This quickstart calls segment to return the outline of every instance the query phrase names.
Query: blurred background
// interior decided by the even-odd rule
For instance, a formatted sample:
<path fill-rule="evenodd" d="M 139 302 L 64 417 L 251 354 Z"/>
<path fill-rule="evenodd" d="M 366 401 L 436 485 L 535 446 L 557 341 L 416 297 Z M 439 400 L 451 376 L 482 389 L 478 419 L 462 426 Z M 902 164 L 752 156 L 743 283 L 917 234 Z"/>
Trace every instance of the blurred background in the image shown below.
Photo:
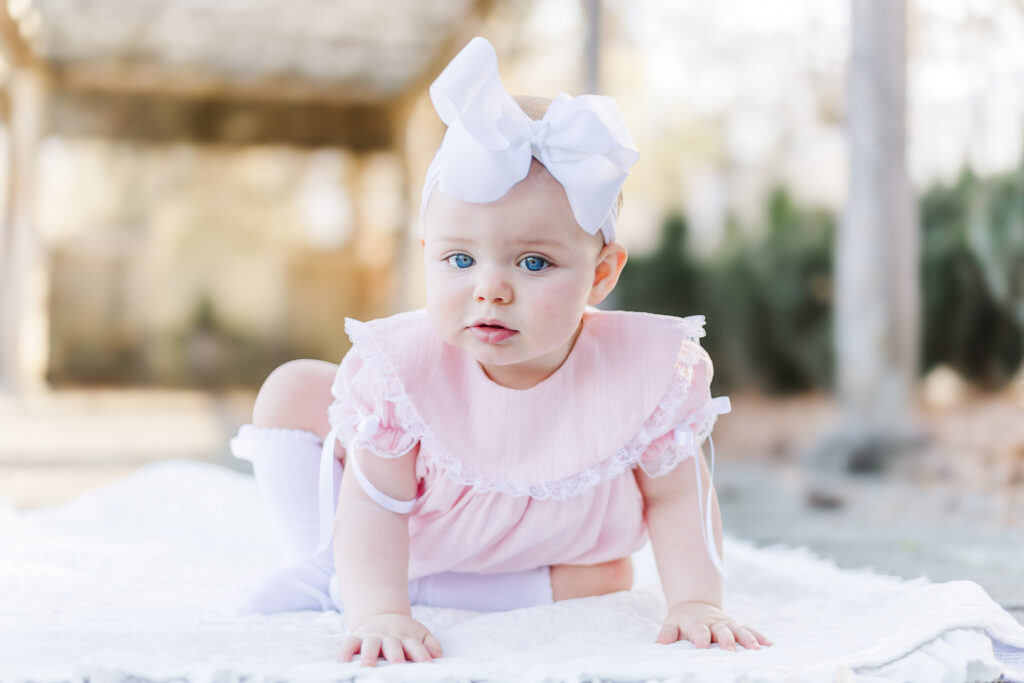
<path fill-rule="evenodd" d="M 0 3 L 0 203 L 0 496 L 12 510 L 58 503 L 157 459 L 188 457 L 234 466 L 226 442 L 248 415 L 256 389 L 273 367 L 297 356 L 339 361 L 347 349 L 343 318 L 371 319 L 423 303 L 417 233 L 421 178 L 444 131 L 428 100 L 426 87 L 471 36 L 484 35 L 496 46 L 505 87 L 514 94 L 602 93 L 618 99 L 642 156 L 627 183 L 619 233 L 632 255 L 611 307 L 707 317 L 706 346 L 716 363 L 714 393 L 731 395 L 735 410 L 716 429 L 719 487 L 728 527 L 741 538 L 809 545 L 841 562 L 939 579 L 976 578 L 1019 617 L 1024 611 L 1019 577 L 1024 568 L 1024 372 L 1024 2 L 1020 0 L 727 0 L 430 0 L 350 1 L 8 0 Z"/>

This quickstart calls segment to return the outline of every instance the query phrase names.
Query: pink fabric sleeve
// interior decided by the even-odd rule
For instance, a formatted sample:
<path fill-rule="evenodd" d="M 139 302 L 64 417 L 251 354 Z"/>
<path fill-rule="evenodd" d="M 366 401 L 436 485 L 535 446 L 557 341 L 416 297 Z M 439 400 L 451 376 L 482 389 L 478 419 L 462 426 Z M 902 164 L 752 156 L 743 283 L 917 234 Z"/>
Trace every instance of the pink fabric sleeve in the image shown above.
<path fill-rule="evenodd" d="M 394 404 L 386 399 L 387 386 L 383 374 L 363 357 L 355 344 L 342 361 L 336 374 L 332 389 L 334 400 L 328 408 L 328 418 L 332 428 L 323 443 L 318 481 L 319 535 L 317 552 L 323 552 L 331 545 L 335 509 L 333 492 L 337 490 L 335 454 L 335 439 L 349 452 L 353 449 L 363 450 L 384 458 L 396 458 L 408 452 L 417 442 L 401 428 Z M 355 457 L 348 460 L 367 495 L 384 507 L 396 512 L 408 512 L 415 501 L 398 501 L 388 497 L 371 484 L 361 472 Z"/>
<path fill-rule="evenodd" d="M 416 439 L 405 432 L 396 411 L 395 404 L 386 398 L 387 389 L 385 376 L 362 356 L 358 346 L 354 346 L 344 358 L 336 375 L 332 390 L 334 401 L 327 411 L 332 429 L 336 430 L 338 440 L 346 450 L 356 448 L 368 451 L 380 457 L 395 458 L 407 453 L 416 443 Z"/>
<path fill-rule="evenodd" d="M 649 421 L 647 427 L 654 438 L 642 454 L 637 464 L 648 475 L 654 477 L 661 476 L 673 470 L 680 462 L 699 453 L 700 446 L 710 434 L 718 415 L 729 412 L 729 402 L 727 397 L 712 398 L 710 388 L 713 371 L 712 361 L 706 352 L 695 340 L 687 340 L 682 344 L 672 379 L 658 409 Z"/>

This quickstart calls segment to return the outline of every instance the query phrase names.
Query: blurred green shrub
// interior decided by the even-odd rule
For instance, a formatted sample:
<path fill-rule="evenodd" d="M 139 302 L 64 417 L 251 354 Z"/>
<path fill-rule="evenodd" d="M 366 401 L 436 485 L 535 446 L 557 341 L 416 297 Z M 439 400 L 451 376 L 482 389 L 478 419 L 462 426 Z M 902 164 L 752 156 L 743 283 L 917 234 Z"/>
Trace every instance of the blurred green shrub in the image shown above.
<path fill-rule="evenodd" d="M 926 371 L 939 364 L 947 364 L 982 387 L 992 389 L 1004 384 L 1020 366 L 1024 349 L 1024 170 L 1023 166 L 1018 172 L 982 180 L 966 171 L 953 187 L 935 187 L 923 196 L 920 206 L 922 229 L 923 367 Z"/>
<path fill-rule="evenodd" d="M 833 382 L 832 299 L 833 254 L 836 217 L 829 212 L 796 206 L 784 190 L 776 190 L 769 199 L 764 226 L 756 230 L 743 229 L 731 220 L 722 247 L 706 259 L 696 258 L 687 247 L 688 228 L 681 214 L 667 216 L 659 245 L 651 254 L 631 258 L 617 291 L 620 308 L 678 315 L 706 314 L 708 335 L 702 342 L 716 362 L 716 392 L 745 386 L 775 393 L 831 388 Z M 1024 352 L 1024 166 L 1014 173 L 981 180 L 966 172 L 955 186 L 931 188 L 920 199 L 922 304 L 922 373 L 944 363 L 984 388 L 995 388 L 1006 382 L 1020 366 Z"/>
<path fill-rule="evenodd" d="M 826 212 L 796 207 L 784 190 L 777 190 L 770 198 L 764 229 L 756 232 L 743 230 L 734 222 L 729 222 L 723 246 L 708 259 L 698 259 L 686 248 L 688 228 L 682 215 L 671 215 L 665 221 L 660 245 L 649 255 L 633 258 L 623 273 L 618 301 L 621 308 L 677 315 L 705 314 L 708 334 L 702 343 L 715 361 L 715 391 L 739 386 L 754 387 L 773 392 L 788 392 L 828 386 L 831 376 L 831 271 L 834 218 Z"/>

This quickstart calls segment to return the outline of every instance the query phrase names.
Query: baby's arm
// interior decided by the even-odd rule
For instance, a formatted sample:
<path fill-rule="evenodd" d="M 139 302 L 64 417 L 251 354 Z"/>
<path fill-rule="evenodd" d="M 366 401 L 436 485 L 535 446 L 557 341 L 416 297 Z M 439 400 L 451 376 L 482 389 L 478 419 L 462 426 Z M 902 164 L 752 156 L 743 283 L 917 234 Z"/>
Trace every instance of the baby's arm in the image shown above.
<path fill-rule="evenodd" d="M 711 642 L 718 642 L 723 648 L 734 649 L 737 641 L 746 648 L 755 649 L 772 644 L 755 629 L 738 624 L 722 611 L 722 581 L 705 548 L 702 532 L 695 471 L 687 460 L 666 475 L 654 478 L 637 469 L 636 476 L 644 501 L 646 521 L 669 611 L 657 639 L 661 643 L 671 643 L 681 639 L 691 640 L 698 648 L 708 648 Z M 716 495 L 711 488 L 714 541 L 721 555 L 722 546 L 720 514 Z M 703 482 L 709 482 L 711 477 L 699 455 Z"/>
<path fill-rule="evenodd" d="M 442 654 L 440 645 L 427 628 L 412 618 L 408 590 L 409 542 L 407 516 L 386 509 L 371 499 L 359 484 L 352 467 L 346 467 L 342 480 L 334 532 L 335 564 L 350 635 L 342 643 L 339 659 L 347 663 L 357 651 L 364 666 L 374 666 L 380 654 L 390 662 L 427 661 Z M 416 496 L 415 462 L 417 447 L 399 458 L 387 459 L 356 450 L 347 457 L 359 457 L 359 467 L 382 493 L 400 500 L 409 500 Z"/>

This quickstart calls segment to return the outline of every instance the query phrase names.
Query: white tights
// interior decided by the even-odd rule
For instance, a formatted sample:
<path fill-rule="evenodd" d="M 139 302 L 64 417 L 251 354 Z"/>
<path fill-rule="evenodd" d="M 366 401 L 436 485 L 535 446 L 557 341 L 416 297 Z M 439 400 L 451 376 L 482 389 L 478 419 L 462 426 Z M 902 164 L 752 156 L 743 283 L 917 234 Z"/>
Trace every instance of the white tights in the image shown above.
<path fill-rule="evenodd" d="M 251 462 L 261 497 L 285 557 L 284 562 L 270 571 L 243 584 L 230 599 L 229 610 L 236 614 L 268 614 L 289 611 L 343 609 L 337 589 L 332 548 L 316 554 L 319 535 L 318 480 L 321 441 L 314 433 L 302 430 L 253 427 L 247 424 L 231 442 L 232 453 L 237 457 Z M 410 603 L 482 611 L 501 611 L 552 602 L 549 567 L 542 567 L 520 572 L 485 574 L 447 572 L 418 578 L 409 582 Z M 340 482 L 341 464 L 335 460 L 335 482 Z M 336 507 L 338 491 L 336 484 L 332 509 Z"/>

